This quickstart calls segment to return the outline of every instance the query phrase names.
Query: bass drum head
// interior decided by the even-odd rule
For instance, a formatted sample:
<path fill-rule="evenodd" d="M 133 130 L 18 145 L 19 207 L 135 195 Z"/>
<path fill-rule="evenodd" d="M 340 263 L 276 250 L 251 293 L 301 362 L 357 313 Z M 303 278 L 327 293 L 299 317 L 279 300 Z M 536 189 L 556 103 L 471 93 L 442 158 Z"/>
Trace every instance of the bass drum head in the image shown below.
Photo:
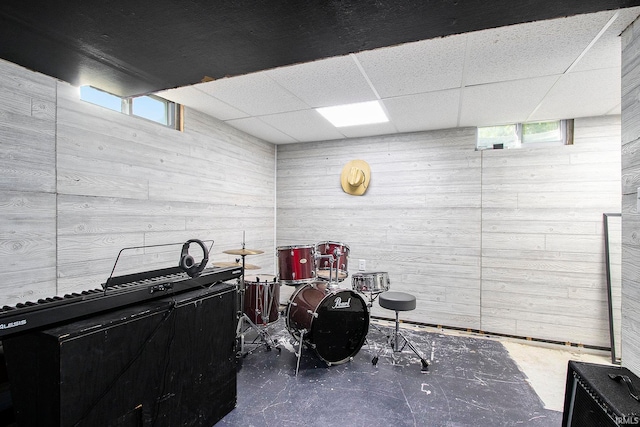
<path fill-rule="evenodd" d="M 365 301 L 356 293 L 350 290 L 337 290 L 329 293 L 318 306 L 316 312 L 318 317 L 313 319 L 309 339 L 315 346 L 315 350 L 319 357 L 330 364 L 340 364 L 348 361 L 357 354 L 365 341 L 369 326 L 369 315 Z"/>

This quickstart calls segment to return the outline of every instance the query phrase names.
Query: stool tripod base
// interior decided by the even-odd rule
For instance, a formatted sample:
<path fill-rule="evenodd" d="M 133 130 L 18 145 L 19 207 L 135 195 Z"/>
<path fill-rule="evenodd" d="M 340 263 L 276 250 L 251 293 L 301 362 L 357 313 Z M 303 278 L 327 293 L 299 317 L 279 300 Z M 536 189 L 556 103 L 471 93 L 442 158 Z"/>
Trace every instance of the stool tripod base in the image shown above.
<path fill-rule="evenodd" d="M 396 355 L 402 352 L 407 345 L 411 350 L 419 359 L 421 363 L 421 372 L 428 372 L 429 363 L 420 353 L 411 341 L 408 340 L 399 330 L 399 323 L 398 312 L 396 312 L 395 330 L 389 335 L 387 335 L 387 344 L 391 347 L 393 364 L 397 364 Z M 372 365 L 376 366 L 380 355 L 384 348 L 383 346 L 372 360 Z"/>

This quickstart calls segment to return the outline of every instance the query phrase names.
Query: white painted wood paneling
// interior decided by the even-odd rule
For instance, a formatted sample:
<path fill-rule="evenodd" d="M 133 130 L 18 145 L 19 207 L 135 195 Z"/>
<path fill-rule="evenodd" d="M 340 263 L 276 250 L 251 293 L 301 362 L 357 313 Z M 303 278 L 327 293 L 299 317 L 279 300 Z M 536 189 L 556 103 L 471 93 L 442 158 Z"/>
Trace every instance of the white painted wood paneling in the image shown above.
<path fill-rule="evenodd" d="M 622 364 L 640 376 L 640 232 L 640 213 L 637 208 L 637 190 L 640 185 L 640 118 L 638 114 L 640 108 L 640 22 L 636 21 L 625 30 L 622 37 L 622 190 L 623 197 L 622 210 L 622 350 Z"/>
<path fill-rule="evenodd" d="M 342 242 L 350 246 L 349 270 L 351 275 L 358 271 L 358 259 L 365 259 L 368 272 L 388 271 L 392 290 L 414 293 L 418 299 L 418 309 L 402 314 L 402 318 L 426 323 L 473 328 L 480 327 L 480 153 L 474 151 L 475 129 L 454 129 L 440 131 L 351 140 L 284 145 L 278 146 L 277 245 L 312 244 L 326 240 Z M 340 187 L 340 174 L 345 164 L 352 159 L 364 159 L 371 167 L 371 184 L 363 197 L 349 196 Z M 379 307 L 377 303 L 373 307 L 373 315 L 393 317 L 393 313 Z M 351 287 L 350 276 L 343 286 Z"/>
<path fill-rule="evenodd" d="M 214 243 L 209 262 L 232 261 L 234 257 L 221 253 L 227 249 L 241 248 L 244 230 L 247 247 L 271 252 L 273 247 L 275 184 L 274 166 L 275 146 L 246 135 L 194 110 L 186 109 L 184 133 L 134 117 L 129 117 L 79 100 L 73 88 L 61 83 L 58 92 L 58 237 L 60 248 L 58 254 L 59 288 L 65 292 L 81 288 L 86 280 L 98 285 L 108 277 L 118 252 L 123 247 L 179 243 L 173 247 L 126 251 L 119 262 L 116 275 L 177 264 L 182 243 L 192 237 Z M 273 257 L 264 255 L 256 262 L 250 258 L 247 262 L 260 265 L 266 273 L 273 274 Z M 191 247 L 197 262 L 201 252 L 197 246 Z M 87 262 L 93 266 L 88 275 L 86 269 Z"/>
<path fill-rule="evenodd" d="M 9 305 L 38 298 L 99 287 L 109 276 L 121 248 L 144 246 L 148 248 L 125 251 L 114 274 L 121 274 L 177 265 L 182 243 L 192 237 L 214 242 L 210 262 L 234 260 L 224 250 L 241 248 L 244 231 L 247 247 L 264 250 L 265 254 L 246 261 L 262 266 L 260 273 L 274 274 L 275 146 L 249 136 L 201 113 L 187 109 L 185 113 L 185 132 L 179 132 L 139 118 L 128 116 L 78 100 L 78 89 L 6 62 L 0 61 L 0 168 L 0 258 L 4 266 L 0 276 L 0 304 Z M 200 249 L 192 245 L 192 256 L 200 260 Z M 148 245 L 177 244 L 164 248 L 149 248 Z"/>
<path fill-rule="evenodd" d="M 499 333 L 607 347 L 609 343 L 602 217 L 603 212 L 620 212 L 620 117 L 575 119 L 574 145 L 554 147 L 483 151 L 482 188 L 483 201 L 482 216 L 482 329 Z"/>
<path fill-rule="evenodd" d="M 56 81 L 43 75 L 27 71 L 10 63 L 0 60 L 0 155 L 0 261 L 3 267 L 0 273 L 0 305 L 35 299 L 56 293 L 56 248 L 55 141 L 55 111 Z"/>
<path fill-rule="evenodd" d="M 475 129 L 459 129 L 359 139 L 278 146 L 277 245 L 312 244 L 324 240 L 336 240 L 350 245 L 349 271 L 356 272 L 359 258 L 367 261 L 367 271 L 388 271 L 392 290 L 411 292 L 419 299 L 417 309 L 400 315 L 405 319 L 424 323 L 484 330 L 490 332 L 607 347 L 608 339 L 602 224 L 602 213 L 620 211 L 620 117 L 575 120 L 575 146 L 475 152 Z M 345 195 L 338 180 L 343 166 L 351 159 L 365 159 L 371 166 L 371 185 L 363 197 Z M 393 313 L 373 305 L 373 314 L 392 318 Z"/>

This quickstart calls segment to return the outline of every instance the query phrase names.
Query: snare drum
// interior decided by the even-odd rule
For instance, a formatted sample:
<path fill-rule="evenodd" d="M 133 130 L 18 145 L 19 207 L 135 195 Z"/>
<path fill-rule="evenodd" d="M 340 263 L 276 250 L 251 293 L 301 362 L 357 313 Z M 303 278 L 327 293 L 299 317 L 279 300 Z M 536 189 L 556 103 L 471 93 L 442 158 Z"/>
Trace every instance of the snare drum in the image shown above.
<path fill-rule="evenodd" d="M 318 258 L 317 276 L 322 279 L 329 280 L 331 275 L 334 280 L 337 271 L 337 281 L 343 281 L 348 275 L 348 258 L 350 250 L 349 246 L 339 242 L 325 241 L 316 244 L 316 251 L 320 255 Z M 329 255 L 334 255 L 335 250 L 339 250 L 341 254 L 334 262 L 333 267 Z M 330 270 L 332 267 L 333 271 Z"/>
<path fill-rule="evenodd" d="M 355 273 L 352 277 L 352 288 L 358 292 L 367 293 L 381 293 L 389 290 L 390 286 L 390 281 L 387 272 L 372 272 L 370 273 Z"/>
<path fill-rule="evenodd" d="M 277 248 L 278 254 L 278 259 L 279 279 L 282 284 L 289 285 L 297 285 L 311 282 L 315 280 L 316 271 L 315 247 L 312 245 L 303 245 L 299 246 L 282 246 Z"/>
<path fill-rule="evenodd" d="M 286 311 L 286 327 L 293 337 L 304 342 L 308 347 L 312 348 L 323 361 L 330 365 L 343 363 L 349 361 L 359 351 L 365 340 L 369 325 L 369 315 L 366 304 L 362 297 L 353 291 L 338 289 L 326 292 L 326 282 L 316 282 L 298 287 L 289 301 Z"/>
<path fill-rule="evenodd" d="M 255 281 L 245 280 L 244 312 L 255 325 L 265 325 L 277 321 L 279 316 L 280 285 L 276 280 L 274 275 L 264 275 L 251 276 L 247 277 L 250 279 L 255 277 Z"/>

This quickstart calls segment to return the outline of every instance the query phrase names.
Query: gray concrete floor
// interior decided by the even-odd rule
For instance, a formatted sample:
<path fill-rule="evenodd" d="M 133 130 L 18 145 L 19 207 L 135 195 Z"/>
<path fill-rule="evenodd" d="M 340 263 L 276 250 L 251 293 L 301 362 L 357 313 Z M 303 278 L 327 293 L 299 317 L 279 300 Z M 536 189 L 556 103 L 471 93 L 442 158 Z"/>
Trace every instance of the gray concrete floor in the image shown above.
<path fill-rule="evenodd" d="M 427 374 L 421 373 L 419 360 L 407 348 L 403 351 L 398 365 L 393 366 L 387 346 L 381 338 L 381 331 L 392 329 L 394 323 L 386 320 L 370 319 L 379 329 L 370 329 L 367 341 L 351 362 L 328 367 L 316 357 L 310 349 L 303 349 L 299 375 L 295 375 L 295 345 L 281 318 L 268 329 L 281 351 L 266 351 L 262 345 L 242 359 L 238 380 L 238 403 L 236 408 L 219 422 L 221 426 L 251 426 L 258 427 L 274 425 L 315 426 L 345 425 L 346 419 L 350 420 L 349 425 L 376 426 L 391 425 L 464 427 L 523 425 L 535 427 L 558 426 L 562 418 L 568 360 L 608 363 L 609 354 L 580 348 L 407 324 L 401 324 L 402 332 L 416 344 L 423 357 L 432 363 Z M 374 354 L 382 354 L 376 366 L 371 363 Z"/>
<path fill-rule="evenodd" d="M 565 386 L 568 361 L 572 360 L 602 364 L 611 364 L 611 357 L 610 352 L 579 347 L 506 337 L 491 336 L 446 329 L 441 329 L 403 324 L 403 328 L 422 330 L 447 334 L 473 337 L 498 341 L 506 348 L 510 356 L 524 374 L 538 396 L 543 402 L 546 409 L 563 412 Z M 389 324 L 389 322 L 377 321 L 381 324 Z"/>

